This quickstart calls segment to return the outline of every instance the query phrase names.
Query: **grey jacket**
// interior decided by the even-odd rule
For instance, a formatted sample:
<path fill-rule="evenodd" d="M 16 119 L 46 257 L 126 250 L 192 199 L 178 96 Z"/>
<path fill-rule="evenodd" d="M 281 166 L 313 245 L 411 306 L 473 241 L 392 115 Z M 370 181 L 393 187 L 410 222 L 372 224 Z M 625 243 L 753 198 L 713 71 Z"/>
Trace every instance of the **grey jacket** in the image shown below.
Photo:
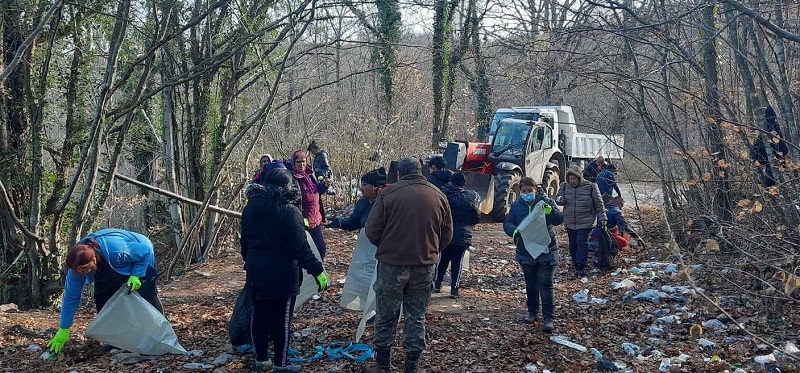
<path fill-rule="evenodd" d="M 569 229 L 589 229 L 594 227 L 596 222 L 606 222 L 607 220 L 605 207 L 597 185 L 589 181 L 584 180 L 582 175 L 579 171 L 567 170 L 567 182 L 562 182 L 560 186 L 556 199 L 557 204 L 563 206 L 564 226 Z M 581 182 L 578 187 L 572 187 L 568 181 L 570 176 L 575 176 L 579 177 Z"/>

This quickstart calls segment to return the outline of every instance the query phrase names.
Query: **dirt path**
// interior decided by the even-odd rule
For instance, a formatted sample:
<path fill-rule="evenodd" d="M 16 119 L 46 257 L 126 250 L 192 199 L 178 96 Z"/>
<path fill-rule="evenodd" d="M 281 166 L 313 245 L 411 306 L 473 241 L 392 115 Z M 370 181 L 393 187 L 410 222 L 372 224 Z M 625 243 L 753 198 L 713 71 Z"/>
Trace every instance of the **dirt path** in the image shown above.
<path fill-rule="evenodd" d="M 592 355 L 550 342 L 548 335 L 540 331 L 541 324 L 525 325 L 519 322 L 525 314 L 524 282 L 508 238 L 502 232 L 500 224 L 482 224 L 477 227 L 469 271 L 464 275 L 460 299 L 450 299 L 445 292 L 434 296 L 427 319 L 429 348 L 422 357 L 421 372 L 523 372 L 527 369 L 579 372 L 593 370 L 595 365 Z M 241 260 L 232 248 L 229 255 L 192 268 L 172 283 L 161 286 L 161 294 L 170 319 L 182 345 L 189 350 L 202 350 L 202 356 L 163 356 L 151 361 L 127 365 L 114 361 L 112 355 L 101 351 L 99 343 L 82 337 L 83 331 L 93 315 L 92 306 L 82 308 L 76 318 L 72 339 L 59 361 L 44 361 L 37 358 L 42 352 L 28 350 L 30 344 L 43 346 L 57 325 L 58 311 L 50 310 L 0 314 L 0 372 L 75 371 L 80 372 L 124 371 L 147 372 L 191 371 L 183 366 L 188 363 L 210 363 L 221 354 L 232 352 L 227 340 L 227 324 L 244 277 Z M 691 296 L 685 303 L 649 303 L 623 299 L 624 291 L 612 290 L 609 283 L 623 280 L 627 274 L 593 274 L 584 282 L 571 276 L 567 250 L 561 250 L 561 259 L 556 275 L 556 335 L 562 335 L 577 343 L 603 351 L 605 359 L 623 363 L 636 372 L 657 370 L 661 358 L 650 356 L 654 347 L 666 356 L 676 356 L 682 352 L 692 353 L 692 358 L 682 366 L 703 370 L 710 368 L 702 359 L 712 355 L 696 352 L 696 344 L 687 336 L 686 325 L 701 316 L 686 317 L 682 324 L 664 325 L 666 335 L 658 338 L 671 344 L 664 346 L 649 345 L 649 327 L 658 308 L 677 313 L 683 307 L 693 305 Z M 292 346 L 305 352 L 316 346 L 353 339 L 361 313 L 340 309 L 337 294 L 344 286 L 337 281 L 345 277 L 355 237 L 351 232 L 327 231 L 330 256 L 325 263 L 334 285 L 318 299 L 309 301 L 297 313 L 292 326 L 296 334 Z M 302 364 L 305 372 L 360 372 L 361 365 L 346 359 L 334 360 L 322 359 Z M 246 372 L 253 355 L 244 355 L 206 370 L 217 372 Z M 660 250 L 652 250 L 646 253 L 623 252 L 628 267 L 645 260 L 660 260 Z M 655 241 L 659 239 L 658 211 L 646 211 L 650 224 L 641 230 Z M 593 296 L 609 300 L 608 304 L 575 303 L 572 295 L 585 288 Z M 680 282 L 678 278 L 654 275 L 650 280 L 636 280 L 640 288 Z M 632 342 L 642 346 L 643 361 L 628 355 L 620 347 L 622 342 Z M 402 348 L 399 342 L 393 355 L 395 367 L 402 367 Z M 567 247 L 563 229 L 558 228 L 560 247 Z M 368 328 L 363 342 L 371 343 L 372 327 Z M 724 360 L 729 356 L 721 351 L 716 353 Z"/>

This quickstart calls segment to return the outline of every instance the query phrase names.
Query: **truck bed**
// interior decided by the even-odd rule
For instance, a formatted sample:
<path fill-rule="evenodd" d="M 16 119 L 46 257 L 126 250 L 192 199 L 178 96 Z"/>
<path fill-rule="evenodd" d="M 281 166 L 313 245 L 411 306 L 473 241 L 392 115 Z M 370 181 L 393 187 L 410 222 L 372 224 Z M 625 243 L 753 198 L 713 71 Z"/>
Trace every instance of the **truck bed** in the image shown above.
<path fill-rule="evenodd" d="M 564 143 L 564 154 L 568 157 L 579 160 L 584 159 L 593 159 L 601 155 L 608 159 L 623 159 L 624 153 L 624 135 L 619 134 L 615 135 L 608 135 L 581 133 L 577 132 L 574 125 L 571 125 L 570 131 L 565 134 Z"/>

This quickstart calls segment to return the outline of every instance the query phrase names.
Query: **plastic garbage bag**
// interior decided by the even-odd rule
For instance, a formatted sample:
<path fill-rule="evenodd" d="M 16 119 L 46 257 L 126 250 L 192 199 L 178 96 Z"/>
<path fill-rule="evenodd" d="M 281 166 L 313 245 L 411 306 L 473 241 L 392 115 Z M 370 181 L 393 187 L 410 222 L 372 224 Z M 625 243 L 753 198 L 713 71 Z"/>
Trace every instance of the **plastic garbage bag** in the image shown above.
<path fill-rule="evenodd" d="M 252 345 L 251 334 L 251 326 L 253 307 L 251 288 L 247 283 L 240 292 L 228 326 L 229 332 L 229 339 L 232 346 Z"/>
<path fill-rule="evenodd" d="M 777 361 L 773 353 L 768 355 L 766 355 L 758 356 L 754 357 L 754 362 L 757 363 L 761 365 L 765 365 L 774 363 L 778 362 Z"/>
<path fill-rule="evenodd" d="M 680 317 L 675 315 L 669 315 L 658 318 L 657 320 L 659 323 L 664 324 L 675 323 L 680 321 Z"/>
<path fill-rule="evenodd" d="M 716 330 L 727 329 L 727 326 L 719 320 L 715 318 L 713 318 L 708 320 L 701 323 L 703 327 L 708 328 L 706 329 Z"/>
<path fill-rule="evenodd" d="M 251 327 L 253 307 L 252 298 L 252 291 L 246 283 L 238 297 L 237 302 L 229 322 L 229 338 L 232 346 L 252 345 Z M 313 277 L 303 270 L 302 283 L 295 303 L 294 310 L 296 310 L 315 295 L 318 293 L 318 285 Z M 306 237 L 312 251 L 317 259 L 321 259 L 319 253 L 310 235 L 306 231 Z"/>
<path fill-rule="evenodd" d="M 319 288 L 313 276 L 309 274 L 304 270 L 302 270 L 302 282 L 296 300 L 294 308 L 295 311 L 301 307 L 306 302 L 318 293 Z M 308 232 L 306 232 L 306 238 L 308 243 L 311 248 L 313 253 L 318 260 L 322 259 L 312 238 Z"/>
<path fill-rule="evenodd" d="M 519 224 L 517 228 L 528 252 L 534 259 L 538 258 L 541 254 L 549 252 L 550 237 L 546 222 L 546 218 L 543 207 L 546 203 L 542 200 L 533 207 L 530 214 Z"/>
<path fill-rule="evenodd" d="M 377 248 L 370 242 L 365 233 L 365 229 L 362 228 L 357 239 L 341 296 L 340 302 L 340 306 L 346 309 L 361 311 L 363 310 L 371 286 L 371 282 L 374 275 L 377 261 L 375 255 Z"/>
<path fill-rule="evenodd" d="M 362 311 L 362 317 L 357 328 L 356 333 L 356 337 L 355 342 L 359 342 L 365 331 L 367 322 L 371 317 L 375 316 L 376 312 L 376 295 L 374 290 L 374 286 L 377 276 L 377 260 L 375 264 L 375 269 L 373 273 L 366 300 L 364 307 Z"/>
<path fill-rule="evenodd" d="M 663 298 L 669 298 L 669 295 L 663 292 L 652 289 L 648 289 L 632 297 L 632 299 L 643 299 L 655 303 L 659 302 Z"/>
<path fill-rule="evenodd" d="M 620 289 L 628 289 L 632 288 L 636 285 L 635 284 L 632 280 L 628 279 L 626 279 L 619 282 L 615 281 L 611 283 L 611 287 L 615 290 Z"/>
<path fill-rule="evenodd" d="M 587 303 L 590 301 L 588 293 L 588 289 L 584 289 L 573 295 L 573 299 L 578 303 Z"/>
<path fill-rule="evenodd" d="M 177 337 L 171 325 L 161 313 L 144 299 L 136 292 L 128 293 L 127 287 L 123 286 L 111 297 L 85 331 L 85 335 L 92 338 L 128 351 L 145 355 L 180 354 L 187 354 L 186 350 L 179 344 Z"/>

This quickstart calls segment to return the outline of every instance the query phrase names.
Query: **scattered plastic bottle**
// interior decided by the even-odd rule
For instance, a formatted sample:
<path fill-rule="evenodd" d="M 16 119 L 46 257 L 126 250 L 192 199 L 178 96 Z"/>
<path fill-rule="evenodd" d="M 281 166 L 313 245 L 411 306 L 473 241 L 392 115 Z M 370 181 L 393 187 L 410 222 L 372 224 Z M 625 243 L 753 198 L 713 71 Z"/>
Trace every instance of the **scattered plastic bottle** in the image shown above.
<path fill-rule="evenodd" d="M 763 365 L 775 363 L 777 361 L 773 353 L 768 355 L 757 356 L 754 358 L 754 362 Z"/>
<path fill-rule="evenodd" d="M 569 347 L 573 348 L 582 352 L 586 352 L 587 348 L 586 347 L 576 343 L 569 341 L 566 337 L 560 336 L 553 336 L 549 338 L 551 339 L 550 340 L 556 343 Z"/>
<path fill-rule="evenodd" d="M 675 315 L 667 315 L 669 316 L 664 316 L 657 319 L 658 322 L 664 324 L 675 323 L 679 321 L 680 321 L 680 317 L 679 317 Z"/>
<path fill-rule="evenodd" d="M 658 336 L 662 336 L 666 334 L 665 333 L 664 329 L 655 325 L 651 325 L 649 328 L 649 332 L 654 335 Z"/>
<path fill-rule="evenodd" d="M 601 361 L 603 360 L 603 356 L 601 352 L 595 348 L 591 348 L 590 351 L 593 355 L 595 357 L 596 361 Z"/>
<path fill-rule="evenodd" d="M 697 340 L 697 341 L 700 346 L 707 349 L 711 349 L 715 346 L 714 342 L 704 338 L 701 338 Z"/>
<path fill-rule="evenodd" d="M 659 366 L 659 371 L 662 372 L 668 372 L 670 368 L 671 363 L 669 358 L 663 358 Z"/>
<path fill-rule="evenodd" d="M 631 343 L 625 342 L 626 343 L 622 343 L 622 347 L 626 352 L 629 355 L 633 356 L 637 354 L 641 350 L 640 346 Z"/>

